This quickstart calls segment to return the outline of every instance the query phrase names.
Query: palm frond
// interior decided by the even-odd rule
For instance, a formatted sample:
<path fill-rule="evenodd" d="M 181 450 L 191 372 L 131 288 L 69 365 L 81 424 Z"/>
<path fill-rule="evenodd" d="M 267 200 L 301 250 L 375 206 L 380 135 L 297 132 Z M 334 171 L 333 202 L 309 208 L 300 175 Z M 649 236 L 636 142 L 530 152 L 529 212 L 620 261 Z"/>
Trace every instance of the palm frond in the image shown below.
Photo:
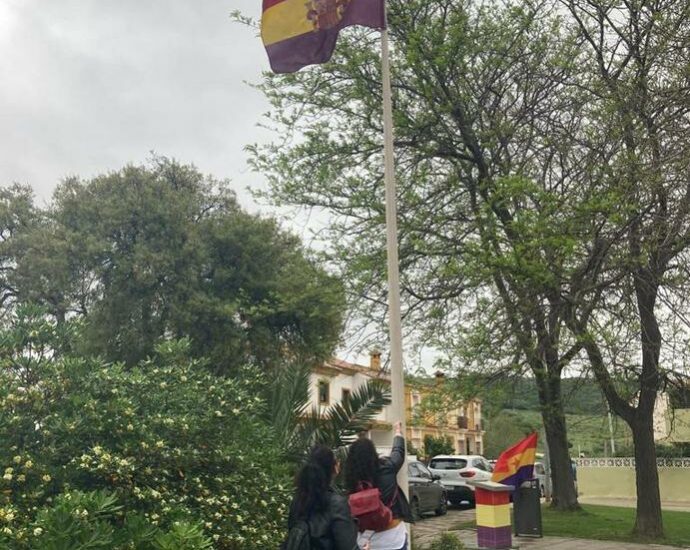
<path fill-rule="evenodd" d="M 307 447 L 316 443 L 322 443 L 334 448 L 342 447 L 352 442 L 358 434 L 369 429 L 374 418 L 384 407 L 390 403 L 390 391 L 387 385 L 378 380 L 372 380 L 354 391 L 349 399 L 343 402 L 332 405 L 323 413 L 317 409 L 313 409 L 298 426 L 299 439 L 307 443 Z"/>
<path fill-rule="evenodd" d="M 269 412 L 271 416 L 270 420 L 280 441 L 284 448 L 289 449 L 292 445 L 292 440 L 295 434 L 295 430 L 301 418 L 305 416 L 309 400 L 309 385 L 311 369 L 307 364 L 289 364 L 282 367 L 275 374 L 270 386 Z"/>
<path fill-rule="evenodd" d="M 314 444 L 323 443 L 336 450 L 350 443 L 360 432 L 368 430 L 377 414 L 390 402 L 390 391 L 388 386 L 379 380 L 371 380 L 353 392 L 347 401 L 335 404 L 324 410 L 314 407 L 308 410 L 310 400 L 309 396 L 311 368 L 308 364 L 292 363 L 278 370 L 270 384 L 269 405 L 271 422 L 288 459 L 294 461 L 300 461 Z"/>

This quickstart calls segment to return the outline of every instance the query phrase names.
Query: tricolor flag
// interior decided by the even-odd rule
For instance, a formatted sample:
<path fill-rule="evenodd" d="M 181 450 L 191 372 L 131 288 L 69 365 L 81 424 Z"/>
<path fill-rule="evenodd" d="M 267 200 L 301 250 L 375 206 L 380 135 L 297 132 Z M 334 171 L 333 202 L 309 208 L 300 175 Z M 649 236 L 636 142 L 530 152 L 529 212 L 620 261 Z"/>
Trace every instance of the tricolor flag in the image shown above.
<path fill-rule="evenodd" d="M 262 39 L 267 51 L 272 70 L 277 73 L 295 72 L 307 65 L 323 63 L 330 59 L 340 30 L 350 25 L 359 25 L 375 28 L 385 28 L 385 0 L 263 0 L 263 8 L 261 28 Z"/>
<path fill-rule="evenodd" d="M 517 489 L 523 482 L 533 478 L 533 471 L 536 454 L 537 442 L 537 433 L 533 433 L 513 446 L 501 453 L 496 463 L 492 477 L 492 481 L 513 486 Z"/>

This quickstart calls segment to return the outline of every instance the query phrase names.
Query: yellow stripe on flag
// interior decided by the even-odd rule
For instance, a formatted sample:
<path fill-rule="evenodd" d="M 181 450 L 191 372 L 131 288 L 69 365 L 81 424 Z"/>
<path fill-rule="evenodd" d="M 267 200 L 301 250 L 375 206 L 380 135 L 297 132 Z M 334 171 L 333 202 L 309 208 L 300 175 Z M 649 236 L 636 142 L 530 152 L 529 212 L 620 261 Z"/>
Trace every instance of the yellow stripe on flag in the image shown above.
<path fill-rule="evenodd" d="M 264 11 L 262 17 L 261 33 L 264 44 L 269 45 L 313 31 L 314 29 L 313 23 L 307 17 L 308 11 L 306 0 L 285 0 Z"/>
<path fill-rule="evenodd" d="M 510 508 L 510 504 L 498 505 L 488 505 L 476 504 L 476 525 L 484 527 L 497 528 L 511 525 Z"/>
<path fill-rule="evenodd" d="M 520 453 L 512 456 L 507 459 L 508 471 L 503 472 L 495 470 L 492 476 L 492 481 L 500 482 L 505 479 L 515 474 L 521 467 L 533 465 L 536 458 L 536 448 L 528 448 Z"/>

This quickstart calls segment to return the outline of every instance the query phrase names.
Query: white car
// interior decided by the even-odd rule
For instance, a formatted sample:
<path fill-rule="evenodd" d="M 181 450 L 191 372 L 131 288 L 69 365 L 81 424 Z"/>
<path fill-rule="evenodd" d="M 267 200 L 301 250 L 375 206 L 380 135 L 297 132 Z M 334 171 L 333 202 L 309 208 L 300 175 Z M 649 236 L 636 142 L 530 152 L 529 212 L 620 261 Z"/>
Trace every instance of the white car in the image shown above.
<path fill-rule="evenodd" d="M 429 464 L 429 470 L 435 475 L 439 476 L 441 483 L 445 489 L 451 504 L 458 505 L 463 501 L 468 501 L 471 505 L 475 502 L 473 486 L 467 484 L 467 480 L 480 481 L 490 481 L 494 467 L 481 455 L 439 455 L 432 458 Z"/>
<path fill-rule="evenodd" d="M 541 497 L 547 497 L 547 479 L 545 467 L 542 462 L 537 461 L 534 465 L 534 479 L 538 480 L 540 492 Z"/>

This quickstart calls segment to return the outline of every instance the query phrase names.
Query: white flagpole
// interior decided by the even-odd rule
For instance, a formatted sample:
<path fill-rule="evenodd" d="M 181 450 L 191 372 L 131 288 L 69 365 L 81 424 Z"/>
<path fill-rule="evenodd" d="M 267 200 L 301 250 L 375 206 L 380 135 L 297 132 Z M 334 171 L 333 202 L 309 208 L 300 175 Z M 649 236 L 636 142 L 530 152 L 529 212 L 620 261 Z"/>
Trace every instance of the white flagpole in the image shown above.
<path fill-rule="evenodd" d="M 399 283 L 396 188 L 394 164 L 392 101 L 388 33 L 387 28 L 382 31 L 381 41 L 382 53 L 383 111 L 384 135 L 384 162 L 387 256 L 389 319 L 390 351 L 390 367 L 393 421 L 399 420 L 402 424 L 402 433 L 406 438 L 406 418 L 404 384 L 402 361 L 403 356 L 402 345 L 401 313 Z M 408 496 L 408 482 L 407 467 L 405 462 L 398 475 L 398 482 L 404 493 Z"/>

